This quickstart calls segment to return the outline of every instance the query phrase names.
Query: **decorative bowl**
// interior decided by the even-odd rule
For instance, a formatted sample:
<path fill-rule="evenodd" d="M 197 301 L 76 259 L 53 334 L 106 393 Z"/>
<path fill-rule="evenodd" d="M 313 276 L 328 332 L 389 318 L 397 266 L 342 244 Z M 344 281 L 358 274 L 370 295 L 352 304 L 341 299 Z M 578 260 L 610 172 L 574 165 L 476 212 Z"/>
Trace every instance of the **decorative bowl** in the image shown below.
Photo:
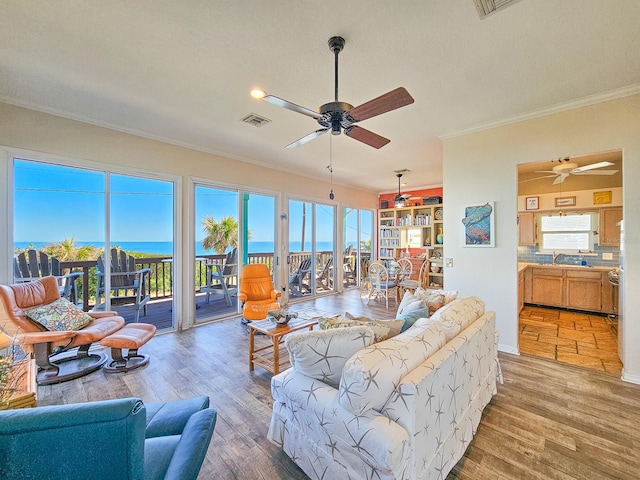
<path fill-rule="evenodd" d="M 286 310 L 279 309 L 281 310 L 273 310 L 268 312 L 268 316 L 274 321 L 278 324 L 282 325 L 286 324 L 293 318 L 297 318 L 298 314 L 294 312 L 291 313 Z"/>

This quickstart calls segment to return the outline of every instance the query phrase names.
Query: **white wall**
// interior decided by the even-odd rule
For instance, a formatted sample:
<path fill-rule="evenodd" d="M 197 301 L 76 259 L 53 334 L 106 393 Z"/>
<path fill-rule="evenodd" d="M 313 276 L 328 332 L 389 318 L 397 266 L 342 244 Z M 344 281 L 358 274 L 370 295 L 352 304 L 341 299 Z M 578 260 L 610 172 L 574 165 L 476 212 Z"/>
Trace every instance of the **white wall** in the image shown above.
<path fill-rule="evenodd" d="M 640 217 L 638 213 L 640 200 L 640 95 L 624 98 L 449 139 L 444 140 L 445 257 L 454 258 L 454 267 L 446 270 L 447 288 L 459 289 L 463 295 L 478 295 L 485 300 L 489 309 L 496 311 L 497 324 L 500 332 L 500 349 L 514 353 L 518 350 L 517 280 L 517 165 L 521 163 L 538 162 L 569 155 L 574 156 L 618 149 L 623 150 L 623 192 L 625 227 L 625 282 L 626 304 L 624 308 L 625 353 L 623 379 L 640 384 L 640 298 L 631 286 L 640 284 Z M 486 202 L 495 201 L 496 248 L 462 248 L 463 230 L 461 221 L 465 206 Z"/>

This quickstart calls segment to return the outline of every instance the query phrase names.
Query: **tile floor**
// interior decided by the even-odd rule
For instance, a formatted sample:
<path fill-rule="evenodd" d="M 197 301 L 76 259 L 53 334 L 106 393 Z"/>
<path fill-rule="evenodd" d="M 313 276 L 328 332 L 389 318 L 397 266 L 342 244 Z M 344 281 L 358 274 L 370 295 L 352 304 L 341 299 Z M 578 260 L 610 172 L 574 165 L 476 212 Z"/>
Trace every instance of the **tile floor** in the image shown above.
<path fill-rule="evenodd" d="M 609 317 L 534 306 L 525 306 L 519 317 L 519 344 L 521 353 L 554 360 L 559 362 L 603 371 L 617 376 L 621 375 L 622 365 L 618 357 L 618 350 L 616 325 Z"/>

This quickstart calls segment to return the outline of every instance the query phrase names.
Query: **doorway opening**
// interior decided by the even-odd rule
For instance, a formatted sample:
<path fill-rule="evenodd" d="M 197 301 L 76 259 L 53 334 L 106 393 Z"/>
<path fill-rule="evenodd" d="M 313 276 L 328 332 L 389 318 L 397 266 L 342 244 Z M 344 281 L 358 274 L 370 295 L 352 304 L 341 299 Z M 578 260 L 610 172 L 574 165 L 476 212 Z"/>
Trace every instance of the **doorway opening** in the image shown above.
<path fill-rule="evenodd" d="M 622 150 L 560 158 L 518 166 L 518 286 L 519 348 L 521 353 L 597 370 L 619 376 L 622 369 L 618 347 L 620 331 L 618 289 L 612 277 L 620 273 L 621 259 L 620 221 L 623 215 L 622 192 Z"/>

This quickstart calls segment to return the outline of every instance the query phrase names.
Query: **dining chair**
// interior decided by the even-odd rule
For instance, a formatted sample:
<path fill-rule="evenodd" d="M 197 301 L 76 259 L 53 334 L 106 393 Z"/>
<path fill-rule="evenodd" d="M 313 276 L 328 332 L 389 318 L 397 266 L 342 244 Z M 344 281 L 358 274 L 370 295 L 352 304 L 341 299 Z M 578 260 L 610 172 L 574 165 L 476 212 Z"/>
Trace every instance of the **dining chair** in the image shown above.
<path fill-rule="evenodd" d="M 385 265 L 377 261 L 375 261 L 370 263 L 368 272 L 371 286 L 368 298 L 368 305 L 372 297 L 385 299 L 385 305 L 388 309 L 389 298 L 392 297 L 397 303 L 397 284 L 395 279 L 395 275 L 391 275 Z"/>

